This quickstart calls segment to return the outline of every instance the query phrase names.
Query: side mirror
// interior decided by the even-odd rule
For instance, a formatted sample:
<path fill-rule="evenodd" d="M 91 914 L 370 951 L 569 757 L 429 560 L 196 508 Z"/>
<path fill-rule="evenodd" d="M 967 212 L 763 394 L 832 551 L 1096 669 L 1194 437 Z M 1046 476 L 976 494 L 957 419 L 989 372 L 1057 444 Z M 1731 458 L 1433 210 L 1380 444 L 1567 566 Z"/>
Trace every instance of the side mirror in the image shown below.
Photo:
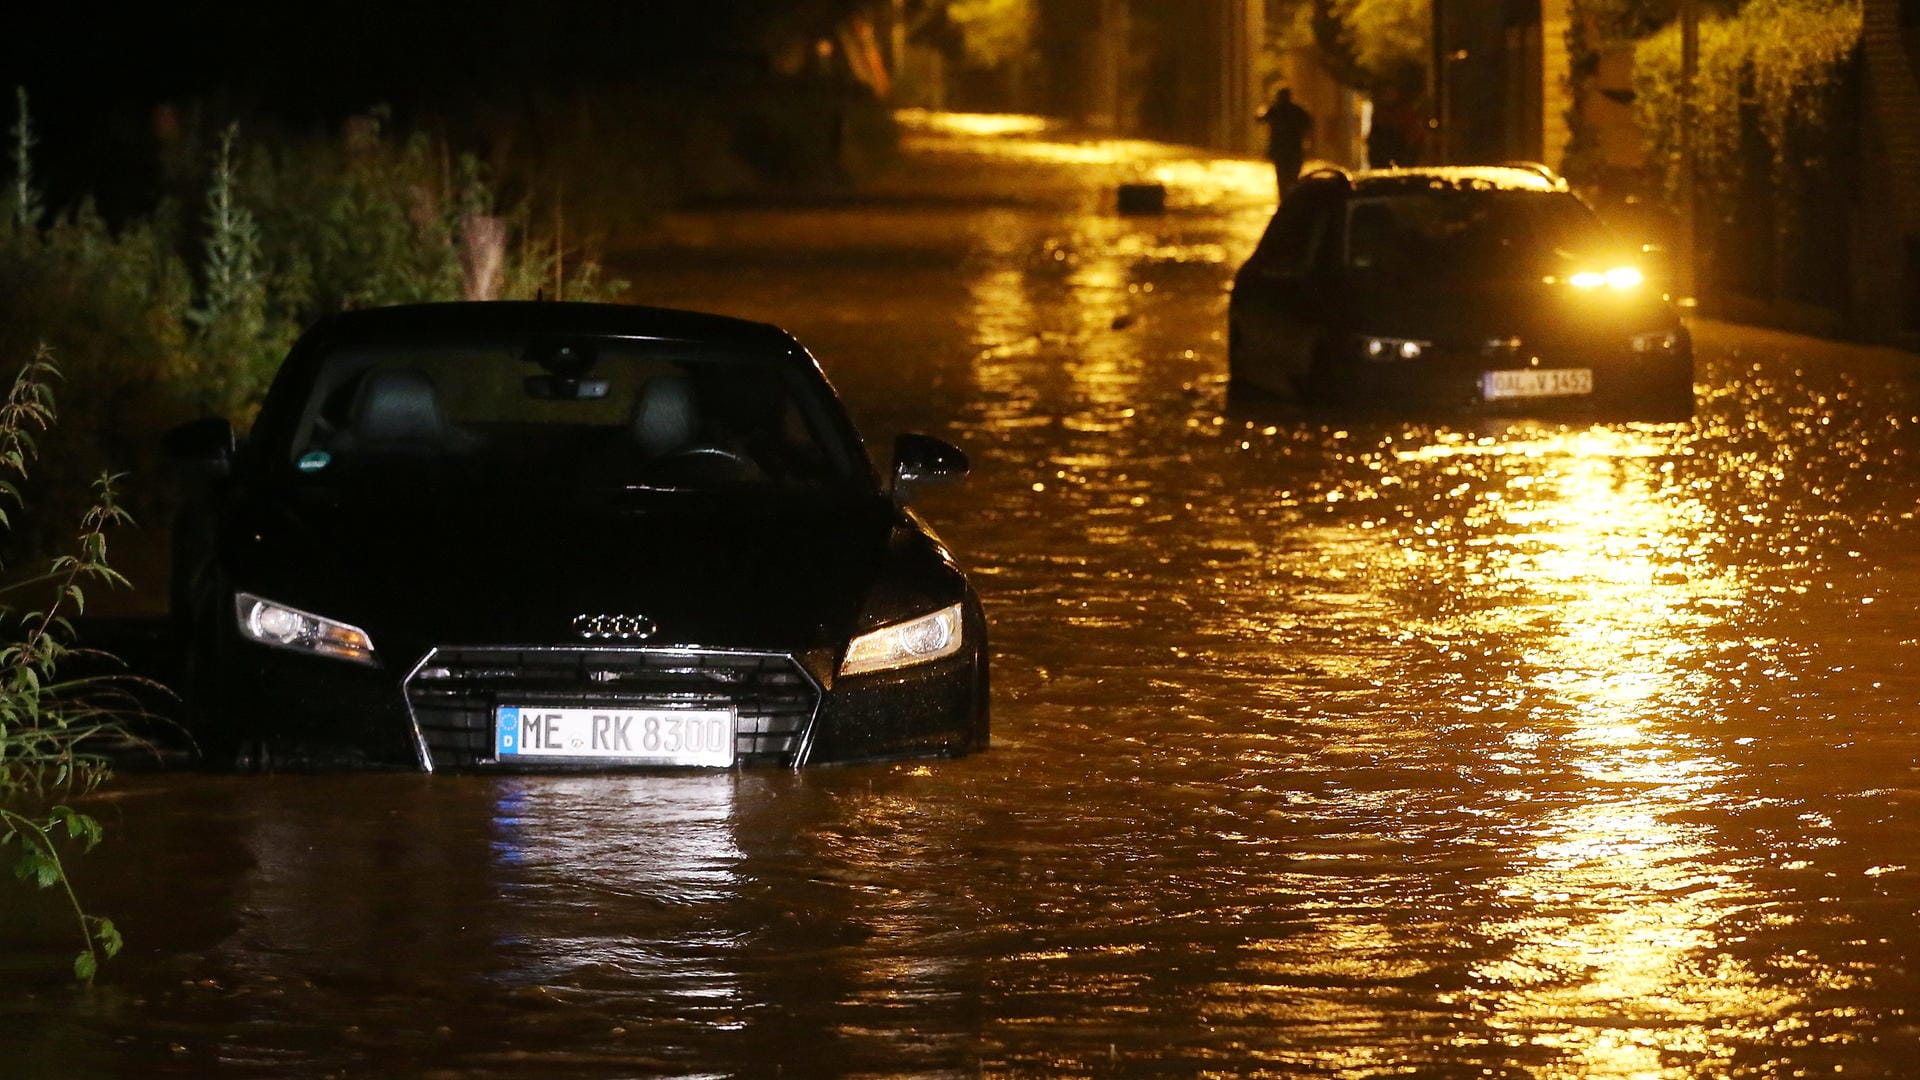
<path fill-rule="evenodd" d="M 162 449 L 166 456 L 183 464 L 200 468 L 214 475 L 224 475 L 231 467 L 237 446 L 237 440 L 231 424 L 223 418 L 204 418 L 181 425 L 167 432 L 162 438 Z"/>
<path fill-rule="evenodd" d="M 905 505 L 922 489 L 959 480 L 967 475 L 969 468 L 967 456 L 960 448 L 943 440 L 922 434 L 911 433 L 898 436 L 895 442 L 892 487 L 892 496 L 896 505 Z"/>

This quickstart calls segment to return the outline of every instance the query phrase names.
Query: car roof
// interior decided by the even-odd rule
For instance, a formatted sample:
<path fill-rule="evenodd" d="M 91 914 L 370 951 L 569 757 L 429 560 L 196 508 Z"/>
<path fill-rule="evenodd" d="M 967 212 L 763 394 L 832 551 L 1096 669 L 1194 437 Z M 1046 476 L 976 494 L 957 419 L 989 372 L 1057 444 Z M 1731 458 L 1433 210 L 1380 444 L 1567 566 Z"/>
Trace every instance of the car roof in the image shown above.
<path fill-rule="evenodd" d="M 1527 163 L 1505 165 L 1433 166 L 1355 171 L 1328 169 L 1309 174 L 1306 180 L 1326 182 L 1346 187 L 1356 194 L 1388 194 L 1413 190 L 1512 191 L 1552 193 L 1570 191 L 1566 181 L 1544 166 Z"/>
<path fill-rule="evenodd" d="M 700 312 L 622 304 L 545 301 L 477 301 L 400 305 L 357 310 L 332 315 L 315 325 L 305 337 L 334 346 L 366 340 L 472 335 L 573 335 L 646 339 L 734 349 L 750 349 L 778 354 L 803 353 L 790 334 L 769 324 Z"/>

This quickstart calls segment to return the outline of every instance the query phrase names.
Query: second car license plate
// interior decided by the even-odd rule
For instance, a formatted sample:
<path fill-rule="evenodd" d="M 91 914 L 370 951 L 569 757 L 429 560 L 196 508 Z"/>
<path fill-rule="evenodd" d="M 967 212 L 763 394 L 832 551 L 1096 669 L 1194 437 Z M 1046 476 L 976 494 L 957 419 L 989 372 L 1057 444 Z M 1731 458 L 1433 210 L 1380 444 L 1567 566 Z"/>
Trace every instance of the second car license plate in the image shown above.
<path fill-rule="evenodd" d="M 539 758 L 593 759 L 673 766 L 725 768 L 734 764 L 734 714 L 731 710 L 511 707 L 500 707 L 496 714 L 496 757 L 500 761 Z"/>
<path fill-rule="evenodd" d="M 1486 371 L 1482 377 L 1482 393 L 1485 400 L 1520 398 L 1586 395 L 1593 392 L 1593 377 L 1591 369 L 1531 369 Z"/>

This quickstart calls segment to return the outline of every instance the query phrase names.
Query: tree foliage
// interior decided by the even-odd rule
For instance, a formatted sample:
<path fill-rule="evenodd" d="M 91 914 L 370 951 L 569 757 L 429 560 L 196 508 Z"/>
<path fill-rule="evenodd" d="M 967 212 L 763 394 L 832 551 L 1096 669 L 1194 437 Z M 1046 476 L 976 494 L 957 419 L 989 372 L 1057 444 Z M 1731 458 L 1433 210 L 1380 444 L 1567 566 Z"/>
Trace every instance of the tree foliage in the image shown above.
<path fill-rule="evenodd" d="M 1685 137 L 1690 127 L 1698 177 L 1707 191 L 1731 191 L 1740 180 L 1743 108 L 1752 108 L 1772 159 L 1776 182 L 1791 187 L 1797 163 L 1792 160 L 1791 135 L 1795 129 L 1818 128 L 1830 121 L 1847 62 L 1860 40 L 1863 21 L 1861 0 L 1753 0 L 1733 16 L 1703 20 L 1691 108 L 1682 96 L 1680 30 L 1672 24 L 1642 41 L 1635 53 L 1635 116 L 1648 138 L 1651 160 L 1670 196 L 1678 191 Z"/>
<path fill-rule="evenodd" d="M 1311 44 L 1323 66 L 1343 84 L 1374 95 L 1412 93 L 1424 82 L 1431 46 L 1431 12 L 1429 0 L 1295 0 L 1281 22 L 1283 35 L 1296 44 Z"/>
<path fill-rule="evenodd" d="M 64 215 L 21 214 L 17 207 L 42 205 L 30 182 L 31 127 L 23 111 L 14 127 L 0 235 L 0 358 L 20 357 L 44 340 L 59 354 L 74 404 L 42 471 L 46 489 L 77 493 L 100 468 L 155 470 L 151 453 L 160 431 L 195 414 L 218 413 L 245 422 L 299 328 L 335 311 L 383 304 L 461 299 L 476 232 L 485 232 L 495 255 L 491 297 L 601 299 L 623 290 L 621 282 L 602 282 L 593 252 L 570 246 L 522 203 L 501 206 L 480 162 L 425 137 L 392 139 L 374 116 L 351 125 L 343 138 L 249 142 L 234 125 L 221 132 L 203 161 L 203 202 L 192 212 L 165 203 L 152 217 L 110 229 L 86 203 Z"/>
<path fill-rule="evenodd" d="M 1573 22 L 1590 26 L 1599 42 L 1608 43 L 1635 41 L 1674 21 L 1679 10 L 1679 0 L 1572 0 Z"/>
<path fill-rule="evenodd" d="M 953 59 L 970 66 L 989 68 L 1031 60 L 1038 31 L 1040 0 L 907 0 L 904 10 L 910 36 L 918 43 L 939 49 Z"/>
<path fill-rule="evenodd" d="M 947 0 L 946 17 L 957 31 L 963 54 L 968 61 L 982 67 L 994 67 L 1023 61 L 1030 56 L 1034 38 L 1035 16 L 1034 0 Z"/>

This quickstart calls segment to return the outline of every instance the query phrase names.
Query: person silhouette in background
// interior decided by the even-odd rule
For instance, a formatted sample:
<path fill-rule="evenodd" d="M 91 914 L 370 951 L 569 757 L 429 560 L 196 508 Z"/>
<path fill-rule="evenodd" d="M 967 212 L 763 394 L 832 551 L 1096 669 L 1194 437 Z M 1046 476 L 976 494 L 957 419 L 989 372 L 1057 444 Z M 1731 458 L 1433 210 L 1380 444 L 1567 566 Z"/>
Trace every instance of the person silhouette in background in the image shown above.
<path fill-rule="evenodd" d="M 1367 137 L 1367 163 L 1369 168 L 1377 169 L 1412 166 L 1418 162 L 1417 134 L 1422 128 L 1422 118 L 1416 100 L 1406 91 L 1389 89 L 1376 98 Z"/>
<path fill-rule="evenodd" d="M 1283 198 L 1297 180 L 1311 142 L 1312 118 L 1306 110 L 1292 100 L 1290 88 L 1283 86 L 1278 89 L 1272 102 L 1257 115 L 1268 129 L 1268 155 L 1275 168 L 1279 194 Z"/>

